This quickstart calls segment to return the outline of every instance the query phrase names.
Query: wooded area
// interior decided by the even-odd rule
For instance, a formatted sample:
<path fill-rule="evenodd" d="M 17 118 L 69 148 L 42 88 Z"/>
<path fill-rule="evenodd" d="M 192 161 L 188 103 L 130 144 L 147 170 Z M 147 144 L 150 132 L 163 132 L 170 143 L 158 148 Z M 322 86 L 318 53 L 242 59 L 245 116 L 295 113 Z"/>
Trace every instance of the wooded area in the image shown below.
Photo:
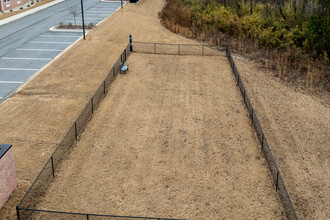
<path fill-rule="evenodd" d="M 316 84 L 325 84 L 325 90 L 329 90 L 328 82 L 329 78 L 330 28 L 329 1 L 325 0 L 207 0 L 167 0 L 167 4 L 161 13 L 161 17 L 167 27 L 174 32 L 183 34 L 189 37 L 196 37 L 202 40 L 210 40 L 215 42 L 220 40 L 230 42 L 232 37 L 239 43 L 230 43 L 235 51 L 235 47 L 244 52 L 249 51 L 248 46 L 252 44 L 257 52 L 263 50 L 264 54 L 255 55 L 264 57 L 265 66 L 275 69 L 279 71 L 278 76 L 284 78 L 283 76 L 295 79 L 297 77 L 305 77 L 307 87 L 307 80 L 309 85 Z"/>
<path fill-rule="evenodd" d="M 172 5 L 173 9 L 181 12 L 174 15 L 179 17 L 174 18 L 180 25 L 190 27 L 191 26 L 213 32 L 219 31 L 242 38 L 247 38 L 259 41 L 259 44 L 283 50 L 290 48 L 309 55 L 313 58 L 321 58 L 328 60 L 329 53 L 330 31 L 329 0 L 272 0 L 268 1 L 264 0 L 204 0 L 168 0 Z"/>

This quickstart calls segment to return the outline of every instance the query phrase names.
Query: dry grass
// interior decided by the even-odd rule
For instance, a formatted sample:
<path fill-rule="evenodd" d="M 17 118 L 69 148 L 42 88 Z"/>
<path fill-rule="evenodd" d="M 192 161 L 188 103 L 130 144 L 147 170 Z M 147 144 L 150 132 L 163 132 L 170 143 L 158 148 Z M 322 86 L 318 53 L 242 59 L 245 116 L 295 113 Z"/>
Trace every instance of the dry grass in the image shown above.
<path fill-rule="evenodd" d="M 267 58 L 265 61 L 265 68 L 268 72 L 269 68 L 269 60 Z"/>

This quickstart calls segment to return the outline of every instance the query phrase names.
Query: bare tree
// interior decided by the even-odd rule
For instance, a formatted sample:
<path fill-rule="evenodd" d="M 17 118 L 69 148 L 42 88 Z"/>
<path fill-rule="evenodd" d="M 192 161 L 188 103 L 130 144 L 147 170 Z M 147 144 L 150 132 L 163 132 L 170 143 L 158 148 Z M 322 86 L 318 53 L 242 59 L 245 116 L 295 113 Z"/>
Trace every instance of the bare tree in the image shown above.
<path fill-rule="evenodd" d="M 204 4 L 205 8 L 207 8 L 211 1 L 212 0 L 204 0 Z"/>
<path fill-rule="evenodd" d="M 277 6 L 279 7 L 279 11 L 284 20 L 286 20 L 286 18 L 283 12 L 280 1 L 278 0 L 276 0 Z"/>
<path fill-rule="evenodd" d="M 250 0 L 250 13 L 252 16 L 252 11 L 253 13 L 252 9 L 253 10 L 252 8 L 253 4 L 252 0 Z"/>
<path fill-rule="evenodd" d="M 75 26 L 76 26 L 76 18 L 77 14 L 78 14 L 76 5 L 73 6 L 69 8 L 70 12 L 70 13 L 73 17 Z"/>
<path fill-rule="evenodd" d="M 302 3 L 302 8 L 301 13 L 303 18 L 305 15 L 306 7 L 308 3 L 308 0 L 303 0 Z"/>
<path fill-rule="evenodd" d="M 294 15 L 296 15 L 296 0 L 293 0 L 293 3 Z"/>

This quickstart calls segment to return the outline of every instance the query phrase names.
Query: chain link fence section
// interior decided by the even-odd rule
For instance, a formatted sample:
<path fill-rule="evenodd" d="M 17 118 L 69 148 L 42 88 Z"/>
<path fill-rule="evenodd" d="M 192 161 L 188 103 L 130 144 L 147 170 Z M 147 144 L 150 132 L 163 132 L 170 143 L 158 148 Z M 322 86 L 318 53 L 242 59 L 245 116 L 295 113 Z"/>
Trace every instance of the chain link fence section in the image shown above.
<path fill-rule="evenodd" d="M 219 51 L 224 51 L 224 48 L 219 46 L 214 45 L 192 44 L 174 44 L 160 43 L 142 42 L 134 41 L 133 44 L 133 50 L 134 52 L 145 53 L 157 54 L 172 55 L 187 55 L 208 56 L 219 56 Z"/>
<path fill-rule="evenodd" d="M 268 165 L 273 181 L 275 188 L 279 195 L 279 197 L 288 219 L 293 219 L 298 220 L 290 198 L 287 191 L 283 180 L 281 176 L 278 168 L 266 138 L 263 131 L 249 97 L 246 90 L 242 79 L 234 61 L 230 51 L 227 44 L 225 48 L 226 50 L 226 55 L 228 59 L 239 88 L 241 92 L 245 105 L 248 111 L 254 128 L 261 145 L 261 149 L 264 155 Z"/>
<path fill-rule="evenodd" d="M 21 214 L 29 217 L 23 219 L 32 220 L 36 220 L 34 219 L 43 220 L 49 220 L 47 219 L 56 220 L 61 220 L 65 219 L 72 220 L 181 220 L 179 219 L 162 218 L 152 217 L 141 217 L 127 216 L 105 215 L 94 214 L 80 213 L 66 212 L 50 211 L 46 210 L 28 209 L 22 209 L 21 208 L 20 213 Z"/>
<path fill-rule="evenodd" d="M 107 92 L 116 76 L 120 71 L 121 66 L 126 62 L 127 58 L 130 54 L 130 45 L 128 44 L 116 62 L 100 85 L 77 118 L 69 130 L 46 163 L 16 208 L 18 219 L 36 219 L 33 217 L 36 213 L 42 214 L 39 219 L 56 219 L 56 213 L 46 211 L 42 212 L 34 209 L 36 206 L 39 200 L 45 193 L 48 187 L 51 183 L 56 174 L 57 169 L 73 145 L 75 141 L 77 141 L 79 136 L 83 131 L 95 110 Z M 80 219 L 80 217 L 71 215 L 70 219 Z M 82 219 L 86 219 L 84 215 Z M 62 217 L 57 219 L 63 219 Z"/>

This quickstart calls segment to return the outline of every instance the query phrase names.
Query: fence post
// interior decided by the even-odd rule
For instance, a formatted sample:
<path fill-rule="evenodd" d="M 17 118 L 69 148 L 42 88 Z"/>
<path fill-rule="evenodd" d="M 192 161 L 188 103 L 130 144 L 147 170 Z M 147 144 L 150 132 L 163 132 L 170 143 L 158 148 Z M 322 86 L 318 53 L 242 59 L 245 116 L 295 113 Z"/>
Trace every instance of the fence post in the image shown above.
<path fill-rule="evenodd" d="M 245 99 L 245 88 L 243 91 L 243 96 L 244 104 L 246 100 Z"/>
<path fill-rule="evenodd" d="M 54 173 L 54 169 L 53 156 L 51 156 L 51 162 L 52 168 L 52 172 L 53 178 L 55 176 Z"/>
<path fill-rule="evenodd" d="M 178 44 L 178 55 L 180 55 L 180 44 Z"/>
<path fill-rule="evenodd" d="M 20 217 L 19 210 L 18 206 L 16 206 L 17 219 L 20 220 Z"/>
<path fill-rule="evenodd" d="M 75 127 L 75 135 L 77 141 L 77 127 L 76 122 L 74 123 Z"/>
<path fill-rule="evenodd" d="M 156 54 L 156 43 L 154 43 L 154 54 Z"/>
<path fill-rule="evenodd" d="M 94 107 L 93 100 L 93 96 L 91 99 L 92 111 L 92 115 L 94 112 Z"/>
<path fill-rule="evenodd" d="M 277 169 L 277 173 L 276 184 L 276 192 L 278 189 L 278 183 L 279 171 Z"/>
<path fill-rule="evenodd" d="M 129 40 L 130 46 L 129 44 L 130 48 L 130 52 L 134 51 L 133 50 L 132 39 L 132 35 L 129 35 Z"/>
<path fill-rule="evenodd" d="M 89 214 L 86 214 L 87 220 L 89 220 Z"/>
<path fill-rule="evenodd" d="M 253 119 L 254 117 L 253 118 L 254 113 L 253 115 L 254 111 L 254 109 L 252 108 L 251 115 L 252 125 L 254 121 Z M 252 106 L 252 104 L 250 105 Z"/>

